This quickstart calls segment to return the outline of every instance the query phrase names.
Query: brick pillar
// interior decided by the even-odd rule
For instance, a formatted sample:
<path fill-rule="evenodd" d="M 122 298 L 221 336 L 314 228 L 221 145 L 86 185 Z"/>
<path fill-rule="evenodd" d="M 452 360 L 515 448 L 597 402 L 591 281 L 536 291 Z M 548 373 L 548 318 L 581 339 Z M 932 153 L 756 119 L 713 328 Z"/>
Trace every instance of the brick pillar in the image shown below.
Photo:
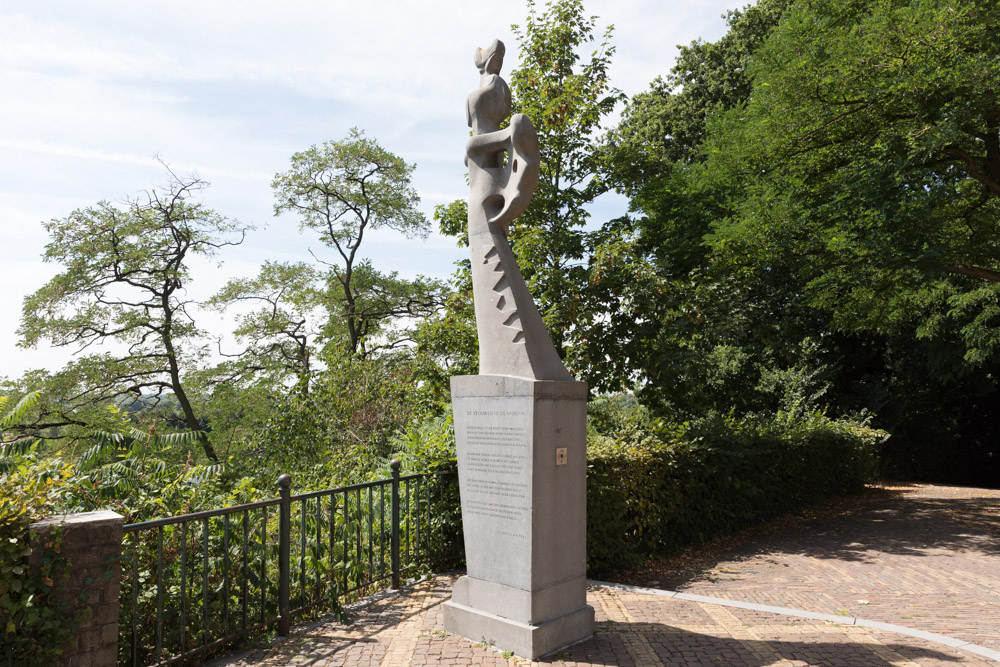
<path fill-rule="evenodd" d="M 97 511 L 85 513 L 56 516 L 31 524 L 32 542 L 39 543 L 44 534 L 54 528 L 62 532 L 61 553 L 69 560 L 68 577 L 58 585 L 57 599 L 68 603 L 67 613 L 71 619 L 83 612 L 77 631 L 64 644 L 60 665 L 67 667 L 115 667 L 117 656 L 121 555 L 123 516 L 111 511 Z"/>

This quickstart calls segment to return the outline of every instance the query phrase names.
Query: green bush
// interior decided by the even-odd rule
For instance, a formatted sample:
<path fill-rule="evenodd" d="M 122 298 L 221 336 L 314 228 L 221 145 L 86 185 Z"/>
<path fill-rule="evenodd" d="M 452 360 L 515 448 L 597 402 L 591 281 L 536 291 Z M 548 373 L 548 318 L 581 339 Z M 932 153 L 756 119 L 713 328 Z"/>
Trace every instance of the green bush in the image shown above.
<path fill-rule="evenodd" d="M 678 425 L 663 425 L 630 395 L 595 398 L 588 406 L 587 550 L 589 575 L 598 578 L 641 563 L 647 556 L 673 552 L 708 539 L 798 509 L 824 498 L 859 491 L 875 474 L 877 449 L 888 434 L 856 422 L 829 419 L 820 412 L 796 410 L 741 418 L 715 416 Z M 413 424 L 395 441 L 405 472 L 429 472 L 451 469 L 455 464 L 455 445 L 451 414 Z M 456 524 L 452 533 L 458 540 L 460 517 L 457 493 L 442 520 Z"/>
<path fill-rule="evenodd" d="M 428 473 L 433 474 L 423 482 L 430 509 L 425 516 L 426 524 L 420 527 L 421 534 L 430 536 L 429 544 L 428 564 L 439 568 L 456 566 L 464 560 L 464 548 L 461 511 L 456 471 L 457 467 L 453 419 L 450 408 L 446 408 L 443 415 L 412 423 L 396 437 L 395 443 L 403 474 Z"/>
<path fill-rule="evenodd" d="M 888 435 L 855 422 L 831 420 L 817 412 L 794 417 L 781 413 L 771 417 L 752 416 L 741 420 L 717 416 L 682 425 L 669 433 L 660 426 L 657 433 L 628 424 L 612 433 L 591 432 L 588 447 L 588 574 L 597 578 L 636 565 L 650 555 L 668 553 L 806 506 L 823 498 L 859 491 L 874 473 L 877 447 Z"/>

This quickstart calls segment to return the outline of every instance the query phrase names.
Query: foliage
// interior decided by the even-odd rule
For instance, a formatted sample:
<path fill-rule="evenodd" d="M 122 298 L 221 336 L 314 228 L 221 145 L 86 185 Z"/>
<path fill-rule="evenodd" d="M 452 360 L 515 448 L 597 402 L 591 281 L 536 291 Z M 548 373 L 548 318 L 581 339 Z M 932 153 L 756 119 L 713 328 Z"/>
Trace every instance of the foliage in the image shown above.
<path fill-rule="evenodd" d="M 711 120 L 704 150 L 711 179 L 727 188 L 729 214 L 716 221 L 708 238 L 714 273 L 729 275 L 755 293 L 812 313 L 824 329 L 828 355 L 842 358 L 835 398 L 839 404 L 860 403 L 878 413 L 876 423 L 895 432 L 890 458 L 902 475 L 985 482 L 995 475 L 997 418 L 989 403 L 999 390 L 994 371 L 1000 337 L 994 306 L 1000 254 L 993 240 L 1000 207 L 996 166 L 1000 150 L 995 89 L 1000 78 L 994 34 L 1000 19 L 995 3 L 868 0 L 864 2 L 796 2 L 751 62 L 753 93 L 745 107 L 735 107 Z"/>
<path fill-rule="evenodd" d="M 701 150 L 706 120 L 716 110 L 736 107 L 745 102 L 751 90 L 745 69 L 782 14 L 788 0 L 765 0 L 752 7 L 727 13 L 729 32 L 715 44 L 697 41 L 683 48 L 670 74 L 653 82 L 650 91 L 636 95 L 625 109 L 620 125 L 607 134 L 600 152 L 602 170 L 608 182 L 630 198 L 631 215 L 607 222 L 590 236 L 590 279 L 583 293 L 594 316 L 586 328 L 587 345 L 577 363 L 595 388 L 610 391 L 643 390 L 651 403 L 674 403 L 694 415 L 704 409 L 704 399 L 688 403 L 684 396 L 693 391 L 705 395 L 702 368 L 715 366 L 709 358 L 719 346 L 738 348 L 754 358 L 763 341 L 774 341 L 774 331 L 789 332 L 781 337 L 793 347 L 813 330 L 784 325 L 799 315 L 786 313 L 786 304 L 768 299 L 766 290 L 752 294 L 728 276 L 713 273 L 713 259 L 705 238 L 717 220 L 729 214 L 729 186 L 704 168 Z M 719 392 L 718 401 L 726 401 L 727 394 Z"/>
<path fill-rule="evenodd" d="M 22 425 L 36 431 L 48 428 L 92 425 L 94 411 L 100 411 L 110 402 L 132 396 L 159 399 L 169 394 L 177 403 L 189 430 L 202 430 L 182 376 L 196 363 L 201 351 L 196 343 L 199 335 L 183 285 L 190 278 L 188 264 L 193 255 L 212 256 L 222 247 L 239 243 L 246 228 L 220 216 L 191 199 L 205 185 L 197 180 L 175 180 L 163 190 L 152 190 L 120 207 L 105 201 L 44 224 L 51 237 L 43 258 L 63 265 L 63 270 L 24 301 L 19 344 L 32 348 L 45 338 L 55 345 L 73 348 L 80 352 L 112 342 L 119 347 L 113 352 L 93 353 L 80 357 L 49 379 L 43 392 L 52 399 L 40 406 L 33 419 Z M 207 437 L 200 438 L 207 457 L 218 460 Z"/>
<path fill-rule="evenodd" d="M 730 30 L 716 42 L 697 40 L 686 46 L 681 46 L 677 61 L 665 77 L 658 77 L 651 83 L 649 91 L 635 95 L 629 102 L 618 127 L 608 134 L 602 151 L 614 183 L 632 193 L 638 192 L 657 178 L 669 174 L 676 166 L 703 161 L 702 145 L 706 132 L 706 124 L 712 113 L 740 106 L 749 99 L 754 90 L 749 68 L 759 50 L 790 5 L 792 0 L 761 0 L 742 9 L 728 10 L 725 17 Z"/>
<path fill-rule="evenodd" d="M 315 345 L 319 332 L 324 295 L 318 284 L 318 273 L 310 264 L 267 261 L 255 278 L 239 278 L 231 280 L 215 295 L 206 302 L 207 306 L 223 312 L 234 306 L 251 304 L 256 309 L 236 314 L 236 326 L 232 333 L 245 348 L 239 353 L 223 353 L 229 360 L 212 370 L 212 375 L 221 375 L 223 384 L 252 382 L 262 378 L 269 386 L 277 386 L 291 380 L 303 391 L 307 391 L 314 365 Z"/>
<path fill-rule="evenodd" d="M 315 230 L 323 242 L 337 253 L 327 279 L 326 299 L 330 317 L 325 337 L 352 354 L 365 356 L 387 344 L 380 336 L 387 334 L 386 326 L 395 318 L 421 316 L 433 311 L 437 303 L 437 284 L 423 278 L 413 281 L 401 280 L 396 273 L 381 273 L 358 254 L 366 234 L 384 228 L 401 232 L 408 238 L 422 238 L 428 234 L 428 223 L 418 208 L 419 196 L 409 181 L 414 167 L 386 150 L 355 127 L 342 142 L 329 141 L 292 156 L 290 169 L 275 176 L 272 185 L 276 197 L 275 214 L 289 211 L 299 214 L 301 228 Z M 398 341 L 389 339 L 389 348 Z"/>
<path fill-rule="evenodd" d="M 450 281 L 450 293 L 445 299 L 442 307 L 437 313 L 420 321 L 414 328 L 412 334 L 415 344 L 415 354 L 416 374 L 426 385 L 429 392 L 442 397 L 450 395 L 450 377 L 456 375 L 469 375 L 478 373 L 478 338 L 476 326 L 469 260 L 463 260 Z"/>
<path fill-rule="evenodd" d="M 396 456 L 401 463 L 402 470 L 409 473 L 431 473 L 430 477 L 424 481 L 428 499 L 434 499 L 433 511 L 425 517 L 426 525 L 420 529 L 425 534 L 432 536 L 430 546 L 432 561 L 439 565 L 444 562 L 459 563 L 464 559 L 464 540 L 458 479 L 453 417 L 448 409 L 443 415 L 412 422 L 395 437 Z"/>
<path fill-rule="evenodd" d="M 633 396 L 621 394 L 600 397 L 588 403 L 588 456 L 587 489 L 588 574 L 597 578 L 637 564 L 648 555 L 670 552 L 803 507 L 829 497 L 858 491 L 875 475 L 878 452 L 889 435 L 859 421 L 833 420 L 816 411 L 795 406 L 794 410 L 739 418 L 716 415 L 678 424 L 658 419 Z M 430 472 L 452 469 L 456 460 L 453 420 L 450 414 L 411 424 L 396 440 L 398 455 L 406 470 Z M 455 511 L 447 515 L 454 531 L 461 519 L 454 497 Z"/>
<path fill-rule="evenodd" d="M 28 467 L 18 466 L 0 476 L 0 641 L 0 659 L 9 664 L 38 665 L 55 663 L 61 653 L 63 641 L 74 631 L 76 620 L 67 616 L 65 603 L 54 594 L 66 576 L 67 560 L 60 555 L 60 537 L 57 530 L 51 530 L 40 539 L 32 539 L 28 528 L 31 524 L 50 515 L 56 503 L 60 482 L 58 477 L 40 476 Z"/>
<path fill-rule="evenodd" d="M 453 416 L 449 409 L 444 415 L 433 417 L 418 421 L 411 422 L 394 440 L 397 456 L 404 470 L 415 472 L 436 472 L 457 470 Z"/>
<path fill-rule="evenodd" d="M 820 413 L 812 412 L 797 417 L 783 412 L 769 418 L 709 417 L 672 428 L 661 426 L 658 432 L 626 424 L 606 433 L 591 433 L 588 445 L 588 574 L 597 578 L 640 563 L 648 555 L 670 553 L 722 533 L 728 533 L 835 495 L 858 491 L 873 476 L 878 445 L 889 435 L 856 422 L 831 420 Z"/>
<path fill-rule="evenodd" d="M 39 444 L 39 440 L 19 434 L 8 435 L 8 431 L 23 421 L 28 413 L 40 398 L 38 392 L 28 392 L 14 405 L 7 410 L 0 419 L 0 474 L 8 472 L 14 463 L 16 457 L 24 456 L 34 451 Z M 0 396 L 0 410 L 7 406 L 10 400 L 10 396 Z"/>
<path fill-rule="evenodd" d="M 615 48 L 610 42 L 614 27 L 607 27 L 589 58 L 583 55 L 595 41 L 596 17 L 585 15 L 581 0 L 550 0 L 539 14 L 533 1 L 529 0 L 527 18 L 523 25 L 511 26 L 519 42 L 521 67 L 511 72 L 510 83 L 513 112 L 526 114 L 537 129 L 541 153 L 539 182 L 528 208 L 511 226 L 511 243 L 530 290 L 538 302 L 546 324 L 559 350 L 574 326 L 589 318 L 577 296 L 586 282 L 585 235 L 583 229 L 590 216 L 585 207 L 608 188 L 597 174 L 596 145 L 601 122 L 624 96 L 610 85 L 608 71 Z"/>
<path fill-rule="evenodd" d="M 327 370 L 317 377 L 308 395 L 292 393 L 281 398 L 274 412 L 256 435 L 249 441 L 243 454 L 245 464 L 252 460 L 258 474 L 265 470 L 273 478 L 282 473 L 291 473 L 302 487 L 326 488 L 332 483 L 354 481 L 371 475 L 388 461 L 393 448 L 393 436 L 415 416 L 433 408 L 422 400 L 420 388 L 416 385 L 408 355 L 400 353 L 367 358 L 343 354 L 326 358 Z"/>
<path fill-rule="evenodd" d="M 868 0 L 844 3 L 766 0 L 728 15 L 729 32 L 715 43 L 696 42 L 684 49 L 673 70 L 631 101 L 618 128 L 609 133 L 602 155 L 606 177 L 631 198 L 631 215 L 605 223 L 591 238 L 587 310 L 595 313 L 578 366 L 593 387 L 608 391 L 633 391 L 659 414 L 690 420 L 713 410 L 744 415 L 782 407 L 780 376 L 809 384 L 813 407 L 824 401 L 833 417 L 869 411 L 876 425 L 896 434 L 884 450 L 890 471 L 903 477 L 989 483 L 996 470 L 995 438 L 1000 419 L 991 402 L 1000 392 L 995 374 L 996 290 L 991 273 L 998 261 L 989 233 L 997 218 L 988 162 L 998 135 L 994 120 L 996 69 L 996 7 L 986 3 L 953 4 L 928 0 Z"/>
<path fill-rule="evenodd" d="M 724 175 L 746 192 L 731 220 L 718 228 L 713 243 L 728 268 L 772 266 L 792 273 L 817 305 L 831 312 L 838 328 L 890 332 L 921 326 L 923 336 L 942 326 L 957 326 L 968 346 L 966 359 L 973 364 L 990 362 L 996 326 L 986 310 L 999 280 L 1000 246 L 993 242 L 1000 206 L 1000 140 L 998 133 L 1000 69 L 995 35 L 1000 19 L 996 3 L 949 3 L 942 0 L 880 1 L 797 3 L 754 60 L 754 97 L 745 109 L 733 110 L 717 119 L 707 151 Z M 921 307 L 930 301 L 949 312 L 940 316 Z"/>

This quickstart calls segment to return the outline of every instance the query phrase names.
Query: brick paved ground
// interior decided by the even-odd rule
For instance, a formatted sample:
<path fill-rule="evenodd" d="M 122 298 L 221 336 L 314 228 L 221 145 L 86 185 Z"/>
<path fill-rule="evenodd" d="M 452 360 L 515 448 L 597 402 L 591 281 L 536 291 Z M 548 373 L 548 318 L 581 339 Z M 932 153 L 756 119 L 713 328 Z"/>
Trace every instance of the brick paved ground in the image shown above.
<path fill-rule="evenodd" d="M 715 556 L 693 575 L 656 577 L 657 586 L 696 594 L 825 613 L 854 615 L 953 636 L 984 646 L 1000 649 L 1000 492 L 946 487 L 917 486 L 901 488 L 831 517 L 795 524 L 787 530 L 764 535 L 737 550 Z M 284 641 L 212 663 L 217 666 L 276 665 L 392 666 L 397 665 L 539 665 L 650 667 L 661 665 L 791 665 L 858 666 L 993 665 L 998 664 L 968 651 L 888 631 L 735 608 L 606 587 L 591 587 L 587 598 L 596 611 L 598 626 L 595 637 L 537 663 L 504 657 L 497 649 L 443 632 L 441 603 L 448 599 L 455 576 L 442 576 L 356 609 L 350 626 L 329 621 L 299 629 Z"/>
<path fill-rule="evenodd" d="M 632 582 L 682 592 L 832 614 L 840 613 L 934 632 L 1000 650 L 1000 490 L 922 485 L 889 488 L 890 493 L 875 494 L 865 503 L 844 509 L 840 514 L 797 523 L 779 532 L 753 539 L 740 548 L 718 555 L 693 572 L 678 577 L 645 569 L 646 581 L 632 577 Z"/>
<path fill-rule="evenodd" d="M 505 667 L 539 665 L 645 667 L 664 665 L 718 665 L 762 667 L 766 665 L 881 666 L 985 665 L 996 664 L 971 653 L 895 633 L 668 598 L 605 587 L 591 587 L 587 598 L 595 609 L 598 626 L 595 637 L 535 663 L 507 657 L 494 648 L 443 632 L 441 603 L 449 598 L 455 576 L 442 576 L 355 610 L 351 625 L 326 622 L 299 629 L 288 640 L 212 663 L 215 667 L 278 666 L 291 665 L 363 667 L 409 665 L 501 665 Z"/>

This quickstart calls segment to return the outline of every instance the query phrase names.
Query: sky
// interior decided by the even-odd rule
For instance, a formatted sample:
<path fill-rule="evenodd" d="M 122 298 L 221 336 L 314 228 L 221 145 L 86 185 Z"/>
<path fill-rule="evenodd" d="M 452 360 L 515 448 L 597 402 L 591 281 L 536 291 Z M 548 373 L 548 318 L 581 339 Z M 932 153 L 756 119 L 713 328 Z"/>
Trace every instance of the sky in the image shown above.
<path fill-rule="evenodd" d="M 270 179 L 288 167 L 290 155 L 326 141 L 344 139 L 353 126 L 417 167 L 412 178 L 428 220 L 436 205 L 467 197 L 463 153 L 466 137 L 465 98 L 479 83 L 472 53 L 498 37 L 507 45 L 503 76 L 518 67 L 518 46 L 510 24 L 523 22 L 529 9 L 522 1 L 472 2 L 455 0 L 327 2 L 240 0 L 135 0 L 39 1 L 0 0 L 0 199 L 0 285 L 0 377 L 16 378 L 28 368 L 58 369 L 71 358 L 69 351 L 44 347 L 28 350 L 16 347 L 22 300 L 59 272 L 60 266 L 41 261 L 48 237 L 41 223 L 104 200 L 119 201 L 170 180 L 161 160 L 180 176 L 195 175 L 211 183 L 200 199 L 222 215 L 258 226 L 243 243 L 212 260 L 192 263 L 191 298 L 206 299 L 232 277 L 255 275 L 263 261 L 310 261 L 310 249 L 322 258 L 324 249 L 315 236 L 300 232 L 294 216 L 274 217 Z M 700 38 L 714 42 L 725 33 L 724 12 L 748 3 L 730 0 L 585 0 L 586 13 L 598 16 L 597 33 L 614 24 L 611 83 L 629 96 L 645 91 L 654 77 L 668 73 L 677 55 L 677 46 Z M 381 270 L 397 270 L 402 277 L 447 277 L 466 251 L 435 232 L 424 242 L 381 230 L 367 238 L 362 252 Z M 625 214 L 628 201 L 611 193 L 593 207 L 595 221 Z M 228 330 L 224 316 L 200 313 L 198 323 L 217 334 Z"/>

